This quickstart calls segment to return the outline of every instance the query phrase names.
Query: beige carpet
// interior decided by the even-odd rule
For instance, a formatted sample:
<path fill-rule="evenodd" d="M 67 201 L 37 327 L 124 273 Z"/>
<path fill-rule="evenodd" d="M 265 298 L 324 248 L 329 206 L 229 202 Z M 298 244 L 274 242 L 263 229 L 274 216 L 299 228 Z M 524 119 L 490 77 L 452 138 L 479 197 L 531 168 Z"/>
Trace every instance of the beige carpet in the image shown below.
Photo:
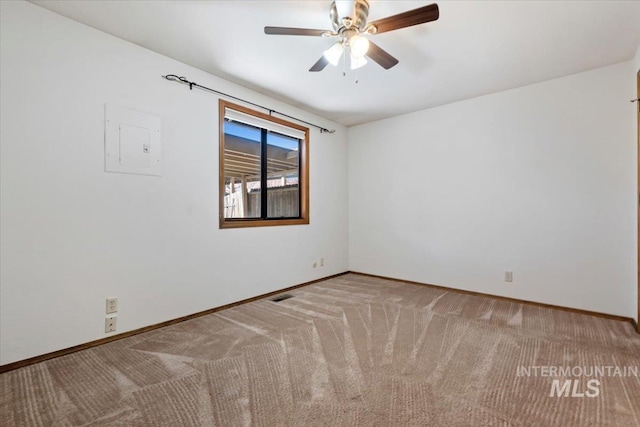
<path fill-rule="evenodd" d="M 578 381 L 577 396 L 587 389 L 587 379 L 600 380 L 597 397 L 550 397 L 554 377 L 518 373 L 519 367 L 634 367 L 640 369 L 640 336 L 626 323 L 356 275 L 346 275 L 292 291 L 293 298 L 278 302 L 262 300 L 0 375 L 0 408 L 3 426 L 69 426 L 73 425 L 154 426 L 251 426 L 479 426 L 496 425 L 569 426 L 573 425 L 640 426 L 640 377 L 615 375 L 560 378 Z"/>

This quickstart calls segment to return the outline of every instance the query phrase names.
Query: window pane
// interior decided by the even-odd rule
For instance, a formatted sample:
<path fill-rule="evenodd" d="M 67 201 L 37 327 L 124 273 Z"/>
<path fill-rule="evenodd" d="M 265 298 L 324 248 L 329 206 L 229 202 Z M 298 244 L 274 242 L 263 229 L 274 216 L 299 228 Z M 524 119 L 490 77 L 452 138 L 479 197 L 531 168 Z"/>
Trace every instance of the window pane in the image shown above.
<path fill-rule="evenodd" d="M 260 179 L 260 138 L 261 130 L 257 128 L 225 119 L 224 128 L 224 177 L 225 183 L 224 206 L 224 218 L 260 218 L 261 214 Z"/>
<path fill-rule="evenodd" d="M 270 131 L 267 136 L 267 218 L 296 218 L 300 216 L 299 176 L 299 158 L 300 140 Z"/>
<path fill-rule="evenodd" d="M 221 132 L 220 143 L 220 189 L 219 193 L 220 215 L 220 228 L 235 228 L 286 225 L 309 224 L 309 213 L 308 158 L 309 132 L 308 128 L 238 105 L 220 99 L 219 106 Z"/>

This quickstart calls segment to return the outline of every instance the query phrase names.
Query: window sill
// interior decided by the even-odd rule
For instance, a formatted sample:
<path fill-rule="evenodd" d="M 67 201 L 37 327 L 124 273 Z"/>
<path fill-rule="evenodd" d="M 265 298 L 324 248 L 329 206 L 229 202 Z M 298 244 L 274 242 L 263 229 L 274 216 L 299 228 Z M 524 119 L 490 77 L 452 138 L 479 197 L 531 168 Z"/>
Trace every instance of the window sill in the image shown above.
<path fill-rule="evenodd" d="M 276 226 L 299 225 L 305 225 L 309 224 L 309 218 L 291 218 L 291 219 L 251 220 L 252 219 L 238 220 L 221 219 L 219 229 L 235 228 L 262 227 Z"/>

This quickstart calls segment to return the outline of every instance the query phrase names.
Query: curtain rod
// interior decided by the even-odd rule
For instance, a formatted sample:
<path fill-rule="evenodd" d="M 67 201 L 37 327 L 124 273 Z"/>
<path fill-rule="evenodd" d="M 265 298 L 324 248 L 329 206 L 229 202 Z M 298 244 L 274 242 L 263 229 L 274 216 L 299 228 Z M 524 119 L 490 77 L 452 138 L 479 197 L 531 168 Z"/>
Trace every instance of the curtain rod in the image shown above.
<path fill-rule="evenodd" d="M 240 101 L 265 110 L 269 112 L 270 115 L 274 113 L 319 129 L 321 133 L 335 133 L 335 129 L 330 130 L 321 126 L 294 117 L 246 100 L 219 91 L 190 81 L 183 77 L 171 74 L 160 76 L 167 80 L 177 82 L 182 84 L 189 85 L 189 89 L 193 90 L 194 87 L 230 98 L 235 100 Z"/>

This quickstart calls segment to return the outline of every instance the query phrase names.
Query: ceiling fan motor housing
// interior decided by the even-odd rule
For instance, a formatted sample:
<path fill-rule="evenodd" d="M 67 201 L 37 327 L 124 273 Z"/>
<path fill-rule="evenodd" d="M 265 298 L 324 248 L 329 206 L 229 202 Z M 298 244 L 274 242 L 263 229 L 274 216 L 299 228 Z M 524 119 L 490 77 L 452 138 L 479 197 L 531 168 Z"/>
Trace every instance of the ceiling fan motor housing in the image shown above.
<path fill-rule="evenodd" d="M 332 3 L 330 13 L 330 17 L 334 31 L 338 34 L 346 29 L 352 29 L 356 28 L 360 31 L 364 30 L 366 25 L 369 11 L 369 2 L 365 0 L 347 1 L 337 0 Z"/>

